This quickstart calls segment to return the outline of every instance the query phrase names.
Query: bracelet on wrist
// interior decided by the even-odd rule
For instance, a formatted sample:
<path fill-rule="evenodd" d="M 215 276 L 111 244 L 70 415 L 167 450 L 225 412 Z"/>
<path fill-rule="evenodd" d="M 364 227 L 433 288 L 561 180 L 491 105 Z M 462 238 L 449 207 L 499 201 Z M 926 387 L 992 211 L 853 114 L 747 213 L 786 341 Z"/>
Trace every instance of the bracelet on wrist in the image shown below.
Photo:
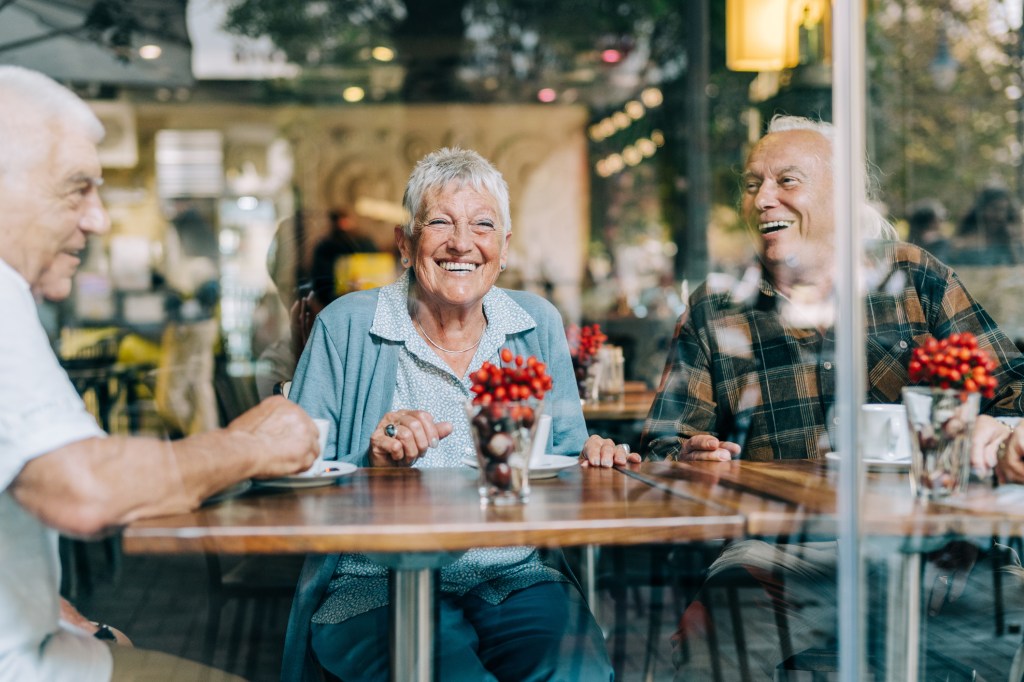
<path fill-rule="evenodd" d="M 98 629 L 92 635 L 97 639 L 107 641 L 116 641 L 116 637 L 111 628 L 107 625 L 102 623 L 97 623 Z"/>

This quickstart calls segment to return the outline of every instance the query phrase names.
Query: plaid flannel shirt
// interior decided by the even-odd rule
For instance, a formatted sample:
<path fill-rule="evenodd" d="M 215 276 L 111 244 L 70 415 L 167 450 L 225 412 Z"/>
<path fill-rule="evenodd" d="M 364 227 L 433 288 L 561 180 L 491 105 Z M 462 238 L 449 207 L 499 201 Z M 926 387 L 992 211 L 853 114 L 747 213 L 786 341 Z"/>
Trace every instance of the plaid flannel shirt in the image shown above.
<path fill-rule="evenodd" d="M 743 460 L 815 458 L 834 448 L 835 336 L 831 324 L 815 325 L 812 310 L 792 303 L 780 294 L 761 273 L 758 285 L 718 287 L 713 276 L 692 295 L 689 307 L 678 322 L 659 389 L 643 429 L 641 452 L 655 458 L 676 458 L 683 439 L 706 432 L 741 445 Z M 864 272 L 869 281 L 865 312 L 868 403 L 896 403 L 901 401 L 901 388 L 909 383 L 907 367 L 913 349 L 931 335 L 942 339 L 955 332 L 973 332 L 998 365 L 994 374 L 1000 383 L 995 398 L 983 401 L 982 411 L 993 416 L 1020 416 L 1023 410 L 1024 356 L 968 292 L 954 272 L 921 248 L 902 242 L 877 242 L 869 251 Z"/>

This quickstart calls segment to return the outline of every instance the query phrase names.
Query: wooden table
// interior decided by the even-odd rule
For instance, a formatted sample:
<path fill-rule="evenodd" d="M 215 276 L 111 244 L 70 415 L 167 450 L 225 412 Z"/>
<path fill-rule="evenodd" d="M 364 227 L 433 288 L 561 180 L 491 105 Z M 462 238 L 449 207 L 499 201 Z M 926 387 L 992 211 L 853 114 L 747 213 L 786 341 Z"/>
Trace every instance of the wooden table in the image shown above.
<path fill-rule="evenodd" d="M 646 390 L 637 392 L 626 392 L 621 400 L 605 402 L 591 403 L 584 404 L 583 411 L 585 420 L 589 423 L 596 421 L 633 421 L 646 419 L 655 396 L 655 392 Z"/>
<path fill-rule="evenodd" d="M 313 489 L 281 491 L 242 497 L 191 513 L 137 522 L 124 531 L 124 548 L 127 553 L 173 554 L 199 552 L 274 554 L 354 552 L 371 553 L 400 553 L 414 560 L 393 567 L 391 612 L 392 681 L 432 680 L 432 579 L 439 562 L 452 559 L 446 553 L 487 546 L 527 545 L 553 547 L 695 541 L 743 535 L 744 517 L 733 511 L 675 495 L 609 469 L 580 468 L 562 472 L 557 478 L 533 482 L 529 504 L 506 508 L 480 507 L 475 472 L 468 469 L 363 469 L 341 480 L 339 485 Z"/>
<path fill-rule="evenodd" d="M 744 537 L 833 538 L 836 532 L 836 470 L 819 461 L 688 463 L 648 462 L 615 470 L 573 469 L 552 480 L 534 482 L 528 505 L 504 508 L 480 507 L 474 471 L 459 469 L 365 469 L 341 480 L 340 485 L 308 490 L 273 492 L 240 498 L 191 513 L 135 523 L 124 532 L 125 552 L 165 554 L 207 552 L 270 554 L 356 552 L 400 554 L 410 560 L 392 570 L 394 597 L 391 602 L 392 680 L 431 680 L 433 572 L 452 555 L 473 547 L 519 545 L 553 547 L 681 542 Z M 950 502 L 924 504 L 912 498 L 906 475 L 869 473 L 865 490 L 863 527 L 867 536 L 899 540 L 904 550 L 893 553 L 887 669 L 891 680 L 915 680 L 917 671 L 920 556 L 907 541 L 956 535 L 985 537 L 1024 534 L 1024 509 L 1000 504 L 997 491 L 981 486 L 972 487 L 967 495 Z"/>
<path fill-rule="evenodd" d="M 889 680 L 917 680 L 918 672 L 921 552 L 934 548 L 928 541 L 953 536 L 971 537 L 1014 536 L 1024 534 L 1024 505 L 1008 505 L 1000 498 L 998 490 L 982 484 L 972 485 L 964 496 L 924 504 L 912 495 L 907 474 L 889 473 L 867 473 L 861 505 L 863 532 L 869 541 L 889 542 L 893 548 L 889 561 L 887 675 Z M 797 540 L 834 539 L 836 535 L 836 486 L 839 469 L 820 459 L 764 462 L 647 462 L 622 469 L 627 475 L 687 499 L 743 516 L 746 536 Z"/>
<path fill-rule="evenodd" d="M 838 469 L 823 460 L 788 460 L 768 462 L 647 462 L 623 469 L 629 475 L 688 499 L 698 500 L 743 515 L 747 535 L 754 537 L 801 536 L 809 538 L 836 536 L 836 489 Z M 864 532 L 869 535 L 906 538 L 957 535 L 969 537 L 989 537 L 994 534 L 1010 536 L 1024 534 L 1024 507 L 1007 506 L 1000 498 L 998 489 L 982 484 L 972 484 L 965 495 L 926 503 L 913 497 L 906 473 L 868 472 L 862 503 Z"/>

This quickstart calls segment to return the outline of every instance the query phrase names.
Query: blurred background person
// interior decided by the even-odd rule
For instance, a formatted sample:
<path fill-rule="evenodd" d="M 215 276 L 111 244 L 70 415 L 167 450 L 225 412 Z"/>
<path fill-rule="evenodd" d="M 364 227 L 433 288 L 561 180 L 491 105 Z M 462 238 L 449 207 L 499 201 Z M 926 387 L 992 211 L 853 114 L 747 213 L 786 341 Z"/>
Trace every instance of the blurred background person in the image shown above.
<path fill-rule="evenodd" d="M 292 378 L 299 357 L 309 337 L 315 317 L 331 299 L 325 302 L 320 299 L 311 277 L 303 277 L 299 271 L 298 260 L 303 250 L 299 239 L 295 238 L 294 219 L 288 218 L 280 224 L 268 250 L 267 269 L 276 291 L 276 297 L 265 304 L 278 308 L 283 307 L 288 319 L 288 325 L 278 332 L 278 337 L 267 344 L 259 355 L 255 380 L 258 396 L 262 399 L 283 388 Z M 333 276 L 330 285 L 326 291 L 333 291 Z"/>
<path fill-rule="evenodd" d="M 908 226 L 907 241 L 923 248 L 943 262 L 947 262 L 950 254 L 950 243 L 942 228 L 947 216 L 946 208 L 936 199 L 925 199 L 913 205 L 907 218 Z"/>
<path fill-rule="evenodd" d="M 317 299 L 325 306 L 340 294 L 348 291 L 348 283 L 337 280 L 339 260 L 354 254 L 367 253 L 376 253 L 380 251 L 372 240 L 359 232 L 356 222 L 349 213 L 343 210 L 334 210 L 329 213 L 330 228 L 328 233 L 314 247 L 310 274 Z"/>
<path fill-rule="evenodd" d="M 167 291 L 165 303 L 167 322 L 162 335 L 156 385 L 156 409 L 172 433 L 186 436 L 218 428 L 220 420 L 214 383 L 215 351 L 218 338 L 217 310 L 220 294 L 219 244 L 213 220 L 205 215 L 196 201 L 185 199 L 174 200 L 174 214 L 170 221 L 165 240 L 165 258 L 163 274 Z"/>
<path fill-rule="evenodd" d="M 1024 262 L 1021 250 L 1020 208 L 1007 188 L 996 186 L 989 186 L 981 190 L 972 207 L 960 222 L 952 243 L 951 262 L 960 265 L 1004 265 Z"/>

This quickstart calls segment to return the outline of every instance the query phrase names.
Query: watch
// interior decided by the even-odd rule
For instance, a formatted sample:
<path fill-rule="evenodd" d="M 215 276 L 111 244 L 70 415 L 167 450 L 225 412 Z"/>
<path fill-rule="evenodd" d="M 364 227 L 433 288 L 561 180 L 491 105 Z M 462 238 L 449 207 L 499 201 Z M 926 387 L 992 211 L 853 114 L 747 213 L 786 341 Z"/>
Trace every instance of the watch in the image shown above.
<path fill-rule="evenodd" d="M 108 625 L 101 623 L 97 623 L 98 629 L 92 634 L 95 638 L 106 641 L 116 641 L 116 637 L 114 633 Z"/>

